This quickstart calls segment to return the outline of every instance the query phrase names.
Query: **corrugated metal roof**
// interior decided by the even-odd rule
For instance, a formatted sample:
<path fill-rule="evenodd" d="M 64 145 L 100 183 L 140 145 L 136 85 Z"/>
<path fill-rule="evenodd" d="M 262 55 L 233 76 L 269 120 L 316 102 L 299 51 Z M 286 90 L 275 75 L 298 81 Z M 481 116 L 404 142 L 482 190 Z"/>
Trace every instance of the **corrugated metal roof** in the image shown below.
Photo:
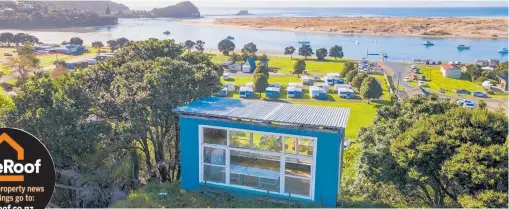
<path fill-rule="evenodd" d="M 268 122 L 275 122 L 287 124 L 301 125 L 328 128 L 329 129 L 338 129 L 346 127 L 347 122 L 350 111 L 349 109 L 343 108 L 320 106 L 314 106 L 286 103 L 262 101 L 258 100 L 242 100 L 226 98 L 209 97 L 191 103 L 185 106 L 174 109 L 175 112 L 184 114 L 222 118 L 233 119 L 244 119 Z"/>

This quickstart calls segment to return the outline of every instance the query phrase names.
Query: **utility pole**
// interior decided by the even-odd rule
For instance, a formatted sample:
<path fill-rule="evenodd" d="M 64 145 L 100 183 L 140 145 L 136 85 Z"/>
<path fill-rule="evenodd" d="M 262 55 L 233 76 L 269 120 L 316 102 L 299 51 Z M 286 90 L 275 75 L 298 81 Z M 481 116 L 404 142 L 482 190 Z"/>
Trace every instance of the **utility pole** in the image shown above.
<path fill-rule="evenodd" d="M 398 73 L 398 78 L 397 91 L 399 94 L 399 88 L 400 80 L 401 72 Z"/>

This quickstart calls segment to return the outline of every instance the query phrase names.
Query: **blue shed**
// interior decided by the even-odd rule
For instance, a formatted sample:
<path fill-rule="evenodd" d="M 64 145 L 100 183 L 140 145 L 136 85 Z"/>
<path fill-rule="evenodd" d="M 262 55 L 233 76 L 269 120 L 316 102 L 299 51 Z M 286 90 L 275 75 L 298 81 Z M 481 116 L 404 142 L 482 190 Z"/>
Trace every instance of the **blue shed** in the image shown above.
<path fill-rule="evenodd" d="M 186 190 L 205 190 L 209 187 L 226 191 L 238 197 L 248 197 L 268 196 L 272 198 L 290 199 L 308 203 L 313 203 L 328 207 L 335 207 L 340 188 L 345 129 L 349 114 L 349 109 L 332 107 L 323 107 L 253 100 L 241 100 L 226 98 L 208 97 L 173 110 L 180 114 L 180 134 L 181 168 L 182 174 L 181 187 Z"/>
<path fill-rule="evenodd" d="M 280 88 L 274 87 L 267 87 L 265 92 L 267 97 L 272 98 L 278 98 L 280 95 Z"/>

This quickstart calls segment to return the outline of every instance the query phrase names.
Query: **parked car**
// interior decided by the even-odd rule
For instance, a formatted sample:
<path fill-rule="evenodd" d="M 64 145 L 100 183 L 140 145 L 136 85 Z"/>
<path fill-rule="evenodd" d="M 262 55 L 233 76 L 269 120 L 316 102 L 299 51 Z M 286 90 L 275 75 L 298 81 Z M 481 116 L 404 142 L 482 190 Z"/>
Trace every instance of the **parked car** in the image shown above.
<path fill-rule="evenodd" d="M 421 86 L 426 86 L 425 82 L 423 81 L 418 81 L 418 85 Z"/>
<path fill-rule="evenodd" d="M 414 68 L 413 71 L 415 73 L 419 73 L 419 68 Z"/>
<path fill-rule="evenodd" d="M 456 94 L 470 94 L 470 91 L 463 89 L 458 89 L 457 91 L 456 89 Z"/>
<path fill-rule="evenodd" d="M 472 96 L 479 97 L 483 97 L 484 98 L 488 97 L 486 93 L 482 92 L 472 92 Z"/>
<path fill-rule="evenodd" d="M 476 107 L 476 105 L 472 103 L 467 103 L 463 104 L 463 108 L 464 107 L 472 109 Z"/>
<path fill-rule="evenodd" d="M 474 104 L 475 106 L 475 102 L 471 101 L 472 100 L 463 99 L 462 100 L 458 100 L 457 103 L 459 105 L 463 106 L 465 104 Z"/>
<path fill-rule="evenodd" d="M 409 77 L 405 77 L 404 80 L 406 82 L 410 82 L 411 80 Z"/>
<path fill-rule="evenodd" d="M 4 56 L 12 56 L 12 53 L 6 52 L 5 51 Z"/>

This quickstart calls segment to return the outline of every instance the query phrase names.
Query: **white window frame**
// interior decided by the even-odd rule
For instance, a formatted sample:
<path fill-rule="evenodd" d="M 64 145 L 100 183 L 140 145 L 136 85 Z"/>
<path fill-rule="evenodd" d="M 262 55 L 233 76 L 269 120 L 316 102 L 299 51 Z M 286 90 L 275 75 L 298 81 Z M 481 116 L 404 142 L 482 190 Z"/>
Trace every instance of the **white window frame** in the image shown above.
<path fill-rule="evenodd" d="M 316 164 L 317 138 L 315 137 L 304 136 L 267 132 L 233 128 L 217 126 L 203 125 L 199 125 L 199 146 L 199 183 L 205 183 L 203 173 L 204 167 L 207 163 L 203 163 L 203 148 L 205 147 L 221 149 L 225 150 L 225 183 L 209 182 L 206 184 L 212 184 L 243 189 L 248 190 L 267 193 L 267 190 L 256 189 L 251 187 L 238 185 L 230 185 L 230 150 L 275 156 L 278 156 L 280 160 L 280 183 L 279 192 L 268 191 L 272 194 L 287 196 L 291 194 L 285 192 L 285 178 L 288 177 L 310 180 L 309 196 L 293 194 L 290 196 L 298 198 L 314 200 L 316 172 Z M 251 133 L 257 133 L 265 135 L 270 135 L 282 137 L 281 152 L 277 152 L 251 149 L 247 148 L 242 148 L 230 147 L 230 139 L 231 131 L 241 131 Z M 311 168 L 310 177 L 295 176 L 290 174 L 286 174 L 285 170 L 286 161 L 286 157 L 311 160 Z M 312 140 L 313 150 L 312 156 L 301 155 L 297 154 L 285 153 L 285 145 L 287 136 L 297 139 L 305 139 Z M 227 131 L 227 141 L 226 145 L 210 144 L 203 142 L 203 128 L 209 128 L 225 130 Z M 222 165 L 213 165 L 217 167 Z"/>

